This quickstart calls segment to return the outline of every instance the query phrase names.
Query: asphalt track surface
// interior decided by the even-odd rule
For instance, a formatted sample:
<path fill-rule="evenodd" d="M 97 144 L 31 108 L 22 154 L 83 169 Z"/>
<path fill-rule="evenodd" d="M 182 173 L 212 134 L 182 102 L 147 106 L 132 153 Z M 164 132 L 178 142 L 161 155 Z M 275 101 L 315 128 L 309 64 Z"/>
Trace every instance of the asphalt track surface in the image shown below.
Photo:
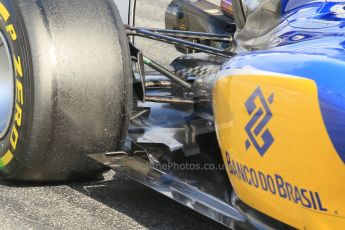
<path fill-rule="evenodd" d="M 199 229 L 223 229 L 223 227 L 159 194 L 127 178 L 119 172 L 115 173 L 109 172 L 104 176 L 111 181 L 100 181 L 77 183 L 62 185 L 46 185 L 46 186 L 11 184 L 0 180 L 0 229 Z M 164 22 L 164 11 L 170 0 L 138 0 L 138 26 L 162 27 Z M 140 40 L 137 44 L 144 48 L 146 53 L 149 57 L 156 58 L 165 64 L 169 63 L 172 57 L 177 55 L 174 49 L 160 44 L 154 44 Z"/>

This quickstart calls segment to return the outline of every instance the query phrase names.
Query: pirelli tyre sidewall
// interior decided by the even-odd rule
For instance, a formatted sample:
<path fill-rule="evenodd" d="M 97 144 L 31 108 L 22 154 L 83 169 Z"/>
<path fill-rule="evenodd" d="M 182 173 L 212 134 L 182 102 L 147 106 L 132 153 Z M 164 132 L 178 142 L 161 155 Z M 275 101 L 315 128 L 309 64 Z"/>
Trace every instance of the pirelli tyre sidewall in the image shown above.
<path fill-rule="evenodd" d="M 13 114 L 8 132 L 0 140 L 0 177 L 16 181 L 57 182 L 90 178 L 98 175 L 106 168 L 88 157 L 89 154 L 110 152 L 120 149 L 123 145 L 128 129 L 132 98 L 132 74 L 128 42 L 120 15 L 113 0 L 0 0 L 0 29 L 5 36 L 12 58 L 14 77 L 14 97 Z"/>
<path fill-rule="evenodd" d="M 14 80 L 14 96 L 13 115 L 8 129 L 5 135 L 0 141 L 0 175 L 7 178 L 10 177 L 22 167 L 25 160 L 20 154 L 26 152 L 29 148 L 27 138 L 30 136 L 29 131 L 30 118 L 32 117 L 32 99 L 30 93 L 32 89 L 31 74 L 30 51 L 27 45 L 27 39 L 23 24 L 23 20 L 19 14 L 16 5 L 8 1 L 0 1 L 0 31 L 4 36 L 9 49 L 13 68 Z"/>

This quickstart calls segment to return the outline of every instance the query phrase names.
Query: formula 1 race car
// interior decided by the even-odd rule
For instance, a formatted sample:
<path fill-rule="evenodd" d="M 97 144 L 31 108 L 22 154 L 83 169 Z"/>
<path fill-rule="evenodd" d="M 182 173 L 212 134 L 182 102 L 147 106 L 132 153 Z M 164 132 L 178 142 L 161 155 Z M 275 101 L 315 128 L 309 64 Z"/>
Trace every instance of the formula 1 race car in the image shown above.
<path fill-rule="evenodd" d="M 164 29 L 135 27 L 135 0 L 0 0 L 0 172 L 2 177 L 10 181 L 57 182 L 96 177 L 109 168 L 117 170 L 122 169 L 129 177 L 230 228 L 237 229 L 340 229 L 345 228 L 345 186 L 341 183 L 345 176 L 345 76 L 345 2 L 337 0 L 173 0 L 167 9 Z M 136 44 L 136 36 L 174 45 L 181 55 L 167 67 L 145 54 Z"/>

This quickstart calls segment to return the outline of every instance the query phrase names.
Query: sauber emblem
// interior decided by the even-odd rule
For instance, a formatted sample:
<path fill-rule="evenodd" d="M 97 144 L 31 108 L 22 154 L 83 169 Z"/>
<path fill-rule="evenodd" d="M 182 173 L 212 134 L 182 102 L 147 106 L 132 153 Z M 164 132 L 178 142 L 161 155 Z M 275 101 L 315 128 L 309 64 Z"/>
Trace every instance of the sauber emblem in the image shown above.
<path fill-rule="evenodd" d="M 246 109 L 251 118 L 245 128 L 249 139 L 245 141 L 246 150 L 248 150 L 253 146 L 258 151 L 261 156 L 264 156 L 268 149 L 270 148 L 274 141 L 274 138 L 271 133 L 267 127 L 273 115 L 272 114 L 270 107 L 274 100 L 274 94 L 272 94 L 266 99 L 260 87 L 258 87 L 245 103 Z"/>

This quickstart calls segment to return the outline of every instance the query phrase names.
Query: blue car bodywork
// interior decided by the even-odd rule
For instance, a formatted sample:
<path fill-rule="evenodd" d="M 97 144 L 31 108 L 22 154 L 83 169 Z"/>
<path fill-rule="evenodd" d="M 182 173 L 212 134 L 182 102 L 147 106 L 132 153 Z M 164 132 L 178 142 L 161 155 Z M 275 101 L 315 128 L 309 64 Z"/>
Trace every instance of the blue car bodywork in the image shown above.
<path fill-rule="evenodd" d="M 225 164 L 228 165 L 228 175 L 236 193 L 243 202 L 260 211 L 293 227 L 309 229 L 330 229 L 344 225 L 342 212 L 343 208 L 342 195 L 344 191 L 342 184 L 345 167 L 345 77 L 344 29 L 345 23 L 345 1 L 327 0 L 295 0 L 271 1 L 242 1 L 246 20 L 243 26 L 236 31 L 233 51 L 239 54 L 225 63 L 217 77 L 216 84 L 213 90 L 214 110 L 218 136 Z M 290 206 L 287 200 L 297 205 Z"/>
<path fill-rule="evenodd" d="M 245 52 L 231 59 L 228 63 L 223 66 L 227 69 L 236 69 L 249 66 L 255 69 L 303 77 L 311 79 L 315 81 L 318 87 L 320 105 L 326 127 L 336 149 L 345 163 L 345 143 L 343 139 L 345 136 L 345 79 L 343 75 L 345 72 L 345 35 L 344 31 L 345 23 L 345 3 L 341 1 L 313 0 L 285 0 L 282 6 L 282 21 L 273 29 L 271 39 L 267 41 L 267 49 L 263 51 L 249 52 Z"/>

